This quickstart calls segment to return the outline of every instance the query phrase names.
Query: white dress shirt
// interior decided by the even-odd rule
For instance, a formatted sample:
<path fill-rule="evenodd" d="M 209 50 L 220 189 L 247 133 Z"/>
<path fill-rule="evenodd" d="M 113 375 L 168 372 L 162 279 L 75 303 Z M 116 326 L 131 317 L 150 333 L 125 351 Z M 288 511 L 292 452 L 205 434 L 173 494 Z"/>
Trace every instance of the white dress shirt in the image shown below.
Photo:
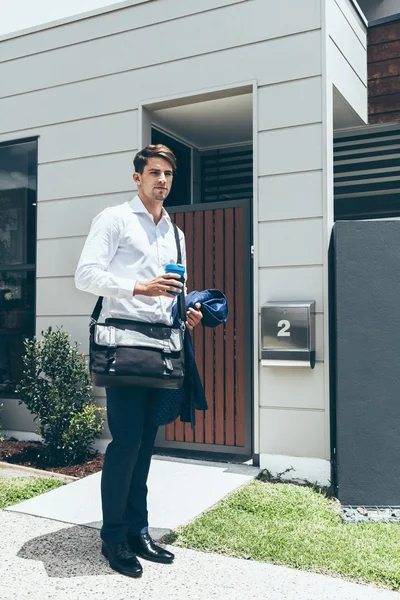
<path fill-rule="evenodd" d="M 176 298 L 140 296 L 132 296 L 136 281 L 149 281 L 165 273 L 165 268 L 168 263 L 178 263 L 176 243 L 172 222 L 167 212 L 163 208 L 162 218 L 156 226 L 152 215 L 147 210 L 137 194 L 132 200 L 117 206 L 107 208 L 94 218 L 75 273 L 75 284 L 78 289 L 100 296 L 104 296 L 101 317 L 116 317 L 156 323 L 172 324 L 172 307 Z M 182 257 L 182 264 L 186 265 L 185 237 L 179 229 Z"/>

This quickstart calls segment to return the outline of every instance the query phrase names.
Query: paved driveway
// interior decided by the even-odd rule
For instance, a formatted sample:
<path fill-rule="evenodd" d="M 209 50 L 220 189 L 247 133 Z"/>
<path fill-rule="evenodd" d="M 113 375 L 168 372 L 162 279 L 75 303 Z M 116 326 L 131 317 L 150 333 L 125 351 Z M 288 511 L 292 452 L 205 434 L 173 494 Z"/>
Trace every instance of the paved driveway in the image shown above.
<path fill-rule="evenodd" d="M 255 599 L 276 600 L 399 600 L 400 594 L 346 582 L 342 580 L 266 564 L 180 549 L 172 549 L 177 554 L 174 565 L 158 565 L 143 561 L 144 573 L 140 580 L 133 580 L 113 572 L 100 554 L 100 543 L 97 529 L 78 525 L 71 525 L 40 517 L 0 510 L 0 596 L 2 600 L 205 600 L 251 600 Z"/>

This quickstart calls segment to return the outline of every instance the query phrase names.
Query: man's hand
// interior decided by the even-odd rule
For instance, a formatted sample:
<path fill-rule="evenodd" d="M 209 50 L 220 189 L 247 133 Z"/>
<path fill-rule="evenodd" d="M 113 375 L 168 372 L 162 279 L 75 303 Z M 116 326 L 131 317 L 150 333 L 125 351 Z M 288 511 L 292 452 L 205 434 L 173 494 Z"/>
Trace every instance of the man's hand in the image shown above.
<path fill-rule="evenodd" d="M 154 297 L 159 296 L 163 296 L 171 298 L 175 296 L 168 292 L 176 292 L 181 290 L 184 284 L 179 280 L 181 275 L 174 273 L 167 273 L 150 281 L 137 281 L 133 292 L 134 296 L 141 295 Z"/>
<path fill-rule="evenodd" d="M 186 325 L 189 330 L 191 330 L 200 323 L 203 315 L 202 314 L 200 310 L 201 306 L 201 304 L 196 302 L 195 306 L 196 310 L 192 308 L 189 308 L 187 312 L 187 318 Z"/>

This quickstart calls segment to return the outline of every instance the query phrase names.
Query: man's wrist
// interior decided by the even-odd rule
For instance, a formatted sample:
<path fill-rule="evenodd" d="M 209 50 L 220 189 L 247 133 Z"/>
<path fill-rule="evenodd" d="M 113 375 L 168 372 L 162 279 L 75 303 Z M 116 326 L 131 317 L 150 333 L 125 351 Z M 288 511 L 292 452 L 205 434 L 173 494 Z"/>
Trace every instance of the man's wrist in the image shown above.
<path fill-rule="evenodd" d="M 133 292 L 133 296 L 140 295 L 146 295 L 146 286 L 145 282 L 140 281 L 136 281 L 134 287 Z"/>

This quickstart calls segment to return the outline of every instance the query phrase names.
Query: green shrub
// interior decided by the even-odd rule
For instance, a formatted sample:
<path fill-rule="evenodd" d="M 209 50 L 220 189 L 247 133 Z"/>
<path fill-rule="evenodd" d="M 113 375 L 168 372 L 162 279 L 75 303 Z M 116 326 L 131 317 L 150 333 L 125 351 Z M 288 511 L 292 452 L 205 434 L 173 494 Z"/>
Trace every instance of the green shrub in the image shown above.
<path fill-rule="evenodd" d="M 49 465 L 58 466 L 77 464 L 84 461 L 92 447 L 94 439 L 99 437 L 103 428 L 104 409 L 97 407 L 90 395 L 92 387 L 84 356 L 79 351 L 77 342 L 72 347 L 67 333 L 60 328 L 54 330 L 50 327 L 42 333 L 42 339 L 25 340 L 25 354 L 23 358 L 23 375 L 18 388 L 20 403 L 24 403 L 38 422 L 38 429 L 43 439 L 46 459 Z"/>

